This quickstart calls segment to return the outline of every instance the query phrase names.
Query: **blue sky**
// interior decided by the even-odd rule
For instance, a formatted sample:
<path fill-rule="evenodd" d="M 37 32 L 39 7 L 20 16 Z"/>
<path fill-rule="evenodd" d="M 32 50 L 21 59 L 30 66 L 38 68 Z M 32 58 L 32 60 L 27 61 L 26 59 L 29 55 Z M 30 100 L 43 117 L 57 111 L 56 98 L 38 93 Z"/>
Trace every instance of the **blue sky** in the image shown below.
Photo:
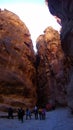
<path fill-rule="evenodd" d="M 39 3 L 43 4 L 45 0 L 0 0 L 0 3 L 29 3 L 27 2 L 32 3 Z"/>
<path fill-rule="evenodd" d="M 59 30 L 60 28 L 60 27 L 57 23 L 55 19 L 50 13 L 47 6 L 46 7 L 45 0 L 0 0 L 0 8 L 3 9 L 4 9 L 4 8 L 9 10 L 18 15 L 23 22 L 25 23 L 28 28 L 30 32 L 32 41 L 33 41 L 34 48 L 35 50 L 35 45 L 36 45 L 35 43 L 37 38 L 41 33 L 42 35 L 46 27 L 47 28 L 48 26 L 52 26 L 54 29 Z"/>

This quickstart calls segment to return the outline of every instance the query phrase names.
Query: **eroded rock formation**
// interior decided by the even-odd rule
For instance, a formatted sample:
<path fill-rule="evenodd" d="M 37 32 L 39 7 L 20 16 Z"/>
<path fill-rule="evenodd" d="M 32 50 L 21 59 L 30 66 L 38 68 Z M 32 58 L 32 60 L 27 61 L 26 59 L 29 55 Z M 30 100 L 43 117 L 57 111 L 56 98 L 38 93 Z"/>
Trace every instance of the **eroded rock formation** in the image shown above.
<path fill-rule="evenodd" d="M 36 73 L 34 65 L 35 63 L 35 56 L 33 48 L 33 46 L 29 31 L 25 24 L 20 20 L 18 16 L 11 12 L 7 10 L 2 11 L 1 9 L 0 12 L 0 109 L 5 109 L 5 108 L 10 106 L 17 107 L 27 107 L 27 106 L 31 107 L 35 105 L 36 101 L 36 81 L 35 79 Z"/>
<path fill-rule="evenodd" d="M 55 30 L 53 28 L 49 27 L 45 29 L 44 34 L 39 36 L 36 41 L 37 45 L 37 55 L 35 55 L 33 48 L 30 32 L 29 31 L 25 24 L 20 20 L 18 16 L 11 12 L 7 10 L 2 11 L 1 9 L 0 12 L 0 110 L 4 110 L 10 106 L 15 107 L 13 108 L 22 107 L 33 107 L 36 103 L 38 99 L 38 105 L 45 105 L 50 102 L 54 103 L 55 102 L 64 105 L 68 104 L 71 107 L 73 107 L 73 100 L 72 102 L 73 96 L 73 54 L 72 35 L 72 27 L 71 29 L 72 20 L 68 19 L 69 15 L 66 16 L 66 12 L 64 12 L 64 18 L 61 8 L 63 8 L 67 10 L 67 4 L 65 8 L 63 7 L 61 5 L 61 0 L 46 0 L 51 2 L 47 5 L 49 6 L 50 3 L 50 10 L 52 14 L 57 16 L 57 17 L 62 20 L 60 21 L 62 25 L 61 35 Z M 68 6 L 71 6 L 71 2 L 70 4 Z M 66 30 L 66 27 L 70 27 L 68 28 Z M 61 42 L 60 40 L 61 37 Z M 62 49 L 61 47 L 62 44 Z M 35 63 L 36 60 L 36 65 Z"/>
<path fill-rule="evenodd" d="M 45 29 L 44 34 L 39 36 L 36 42 L 37 43 L 36 47 L 37 45 L 37 78 L 38 92 L 39 96 L 38 94 L 38 103 L 42 105 L 46 105 L 45 104 L 50 102 L 50 101 L 54 102 L 55 101 L 60 104 L 65 105 L 67 104 L 66 90 L 65 86 L 66 78 L 65 80 L 64 67 L 64 54 L 61 48 L 60 37 L 59 33 L 57 31 L 50 27 L 49 27 Z"/>
<path fill-rule="evenodd" d="M 69 107 L 73 109 L 73 0 L 45 0 L 47 1 L 50 12 L 55 16 L 59 17 L 61 20 L 62 29 L 61 32 L 61 44 L 67 60 L 66 61 L 65 65 L 69 66 L 68 67 L 68 69 L 66 71 L 68 75 L 68 80 L 67 89 L 68 99 L 68 103 Z"/>

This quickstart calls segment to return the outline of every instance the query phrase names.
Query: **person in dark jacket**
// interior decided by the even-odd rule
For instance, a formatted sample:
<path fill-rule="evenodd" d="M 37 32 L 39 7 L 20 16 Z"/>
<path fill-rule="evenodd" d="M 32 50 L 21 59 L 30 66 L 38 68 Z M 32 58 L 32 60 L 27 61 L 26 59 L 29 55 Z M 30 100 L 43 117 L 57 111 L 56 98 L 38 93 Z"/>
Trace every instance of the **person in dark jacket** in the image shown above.
<path fill-rule="evenodd" d="M 8 118 L 12 118 L 13 120 L 13 110 L 10 106 L 8 109 Z"/>
<path fill-rule="evenodd" d="M 34 110 L 35 119 L 38 119 L 38 107 L 36 106 L 35 105 Z"/>
<path fill-rule="evenodd" d="M 18 119 L 22 121 L 20 122 L 23 122 L 24 112 L 25 111 L 21 108 L 19 108 L 18 111 Z"/>

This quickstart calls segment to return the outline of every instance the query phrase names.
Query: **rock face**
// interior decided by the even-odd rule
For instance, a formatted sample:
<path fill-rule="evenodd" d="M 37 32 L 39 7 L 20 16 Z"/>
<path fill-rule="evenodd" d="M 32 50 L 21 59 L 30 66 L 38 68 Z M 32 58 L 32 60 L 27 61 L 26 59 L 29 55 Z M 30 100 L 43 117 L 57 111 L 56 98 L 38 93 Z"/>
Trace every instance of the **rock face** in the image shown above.
<path fill-rule="evenodd" d="M 35 79 L 36 75 L 35 66 L 34 68 L 35 60 L 35 54 L 34 54 L 32 42 L 29 31 L 25 24 L 20 20 L 18 16 L 7 10 L 2 11 L 1 9 L 0 12 L 0 109 L 5 109 L 6 107 L 13 106 L 14 108 L 19 107 L 28 107 L 26 106 L 33 107 L 36 102 L 36 81 Z"/>
<path fill-rule="evenodd" d="M 37 76 L 38 94 L 38 103 L 42 105 L 45 105 L 51 101 L 54 103 L 55 101 L 60 104 L 65 105 L 67 104 L 66 90 L 65 86 L 65 82 L 64 67 L 64 54 L 61 48 L 60 37 L 59 33 L 57 31 L 50 27 L 46 28 L 43 35 L 41 35 L 38 37 L 36 43 L 37 43 L 36 47 L 37 46 Z"/>
<path fill-rule="evenodd" d="M 64 52 L 66 56 L 66 60 L 67 58 L 65 65 L 69 66 L 68 67 L 68 69 L 66 71 L 68 75 L 68 80 L 67 89 L 68 99 L 68 103 L 69 107 L 73 109 L 73 0 L 65 0 L 67 1 L 63 0 L 46 0 L 48 4 L 49 9 L 52 14 L 60 18 L 61 20 L 62 29 L 61 32 L 61 44 Z"/>
<path fill-rule="evenodd" d="M 15 108 L 15 109 L 19 107 L 24 107 L 24 108 L 28 107 L 32 108 L 38 101 L 38 105 L 43 106 L 50 102 L 59 104 L 63 105 L 67 105 L 67 103 L 70 108 L 73 108 L 73 43 L 72 45 L 73 39 L 73 27 L 72 29 L 73 23 L 72 17 L 73 13 L 72 14 L 73 7 L 73 0 L 69 1 L 70 0 L 46 0 L 48 3 L 49 8 L 51 13 L 59 18 L 59 20 L 61 19 L 60 23 L 62 26 L 61 35 L 59 35 L 57 31 L 50 27 L 46 28 L 44 32 L 44 34 L 39 36 L 36 41 L 37 45 L 37 54 L 35 55 L 29 30 L 28 29 L 24 23 L 20 20 L 18 16 L 11 12 L 7 10 L 2 11 L 1 9 L 0 12 L 0 110 L 7 110 L 5 109 L 11 106 Z M 61 42 L 60 40 L 61 37 Z"/>

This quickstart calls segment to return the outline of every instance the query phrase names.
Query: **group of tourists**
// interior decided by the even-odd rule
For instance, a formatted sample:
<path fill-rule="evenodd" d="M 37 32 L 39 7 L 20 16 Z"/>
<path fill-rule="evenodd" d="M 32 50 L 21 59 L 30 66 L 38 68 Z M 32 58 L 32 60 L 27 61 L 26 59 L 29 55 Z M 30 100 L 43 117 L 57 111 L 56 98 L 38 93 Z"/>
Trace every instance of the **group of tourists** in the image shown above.
<path fill-rule="evenodd" d="M 19 119 L 22 123 L 25 115 L 25 119 L 27 119 L 25 120 L 32 119 L 32 115 L 34 115 L 35 120 L 40 119 L 41 120 L 45 120 L 46 116 L 46 109 L 44 108 L 39 108 L 36 106 L 32 109 L 34 110 L 30 110 L 29 108 L 25 108 L 27 109 L 25 110 L 21 108 L 18 108 L 17 113 L 18 121 Z M 14 115 L 13 117 L 13 110 L 14 109 L 10 108 L 8 110 L 8 116 L 9 120 L 11 117 L 13 120 Z"/>
<path fill-rule="evenodd" d="M 42 120 L 43 118 L 43 121 L 46 117 L 46 109 L 44 108 L 40 108 L 38 109 L 37 105 L 36 107 L 35 105 L 34 110 L 35 119 L 39 119 Z"/>

